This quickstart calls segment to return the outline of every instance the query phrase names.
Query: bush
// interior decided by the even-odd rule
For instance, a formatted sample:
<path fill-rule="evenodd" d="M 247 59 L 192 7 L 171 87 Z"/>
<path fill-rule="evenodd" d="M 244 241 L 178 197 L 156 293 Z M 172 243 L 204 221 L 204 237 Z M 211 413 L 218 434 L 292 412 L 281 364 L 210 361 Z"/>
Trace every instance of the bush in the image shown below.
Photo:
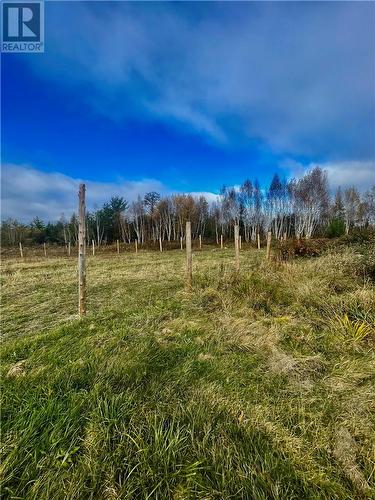
<path fill-rule="evenodd" d="M 298 257 L 315 257 L 321 255 L 323 251 L 327 248 L 328 244 L 327 239 L 321 239 L 302 239 L 298 240 L 296 239 L 278 242 L 276 248 L 276 258 L 279 260 L 287 260 L 291 258 Z"/>
<path fill-rule="evenodd" d="M 340 238 L 340 242 L 347 245 L 354 244 L 360 244 L 371 243 L 375 244 L 375 233 L 374 229 L 370 228 L 354 228 L 350 233 Z"/>
<path fill-rule="evenodd" d="M 341 236 L 345 234 L 345 224 L 343 220 L 335 218 L 331 220 L 326 230 L 326 236 L 329 238 L 333 238 Z"/>

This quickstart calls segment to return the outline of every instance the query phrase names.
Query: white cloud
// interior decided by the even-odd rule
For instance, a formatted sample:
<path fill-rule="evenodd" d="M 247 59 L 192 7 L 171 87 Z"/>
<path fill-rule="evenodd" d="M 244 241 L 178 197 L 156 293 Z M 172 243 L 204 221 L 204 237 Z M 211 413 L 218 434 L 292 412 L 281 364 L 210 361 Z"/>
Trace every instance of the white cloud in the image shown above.
<path fill-rule="evenodd" d="M 294 177 L 299 178 L 314 167 L 319 166 L 326 171 L 330 188 L 334 190 L 339 186 L 345 188 L 353 185 L 361 191 L 365 191 L 371 188 L 375 183 L 375 161 L 344 161 L 340 162 L 312 163 L 305 165 L 302 164 L 293 160 L 287 160 L 282 163 L 282 167 L 288 171 L 290 177 Z"/>
<path fill-rule="evenodd" d="M 113 183 L 97 182 L 75 178 L 56 172 L 46 172 L 24 165 L 7 164 L 2 166 L 2 177 L 1 181 L 2 193 L 2 219 L 10 217 L 27 222 L 36 216 L 46 220 L 58 220 L 63 212 L 67 217 L 77 210 L 77 197 L 79 182 L 85 182 L 87 190 L 87 206 L 89 210 L 99 207 L 113 196 L 123 196 L 128 202 L 136 199 L 138 195 L 143 195 L 147 192 L 154 191 L 163 193 L 167 190 L 160 181 L 153 179 L 145 179 L 138 181 L 126 181 L 119 183 Z"/>
<path fill-rule="evenodd" d="M 146 192 L 155 191 L 162 195 L 173 194 L 164 184 L 155 179 L 145 179 L 138 181 L 123 181 L 118 183 L 98 182 L 75 178 L 56 172 L 45 172 L 27 165 L 4 164 L 2 168 L 1 187 L 2 191 L 1 202 L 1 219 L 14 218 L 23 222 L 28 222 L 37 216 L 46 221 L 54 221 L 59 219 L 63 212 L 66 217 L 77 211 L 77 197 L 79 185 L 83 181 L 86 185 L 86 202 L 88 210 L 99 208 L 113 196 L 122 196 L 129 202 L 136 200 L 138 195 L 142 197 Z M 218 198 L 214 193 L 206 192 L 190 192 L 195 198 L 203 194 L 210 203 Z"/>
<path fill-rule="evenodd" d="M 203 192 L 191 192 L 187 194 L 191 194 L 193 197 L 198 198 L 201 196 L 205 197 L 208 203 L 211 204 L 218 201 L 220 197 L 219 194 L 217 194 L 210 192 L 205 192 L 201 191 Z"/>
<path fill-rule="evenodd" d="M 375 183 L 375 161 L 346 161 L 348 162 L 328 163 L 322 166 L 327 170 L 328 178 L 330 185 L 334 188 L 340 186 L 345 187 L 353 185 L 363 191 L 370 189 Z"/>

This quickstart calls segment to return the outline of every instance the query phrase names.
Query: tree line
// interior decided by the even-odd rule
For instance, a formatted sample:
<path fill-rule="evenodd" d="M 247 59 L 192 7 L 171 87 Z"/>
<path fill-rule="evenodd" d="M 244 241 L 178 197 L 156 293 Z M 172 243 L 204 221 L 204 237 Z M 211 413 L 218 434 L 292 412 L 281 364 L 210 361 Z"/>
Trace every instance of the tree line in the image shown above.
<path fill-rule="evenodd" d="M 375 185 L 362 194 L 353 186 L 345 189 L 338 188 L 332 197 L 330 193 L 326 172 L 317 166 L 298 179 L 285 180 L 275 174 L 268 188 L 263 190 L 258 181 L 247 180 L 238 188 L 223 186 L 215 202 L 209 203 L 204 196 L 195 197 L 189 194 L 177 194 L 162 196 L 156 192 L 151 192 L 130 203 L 122 197 L 114 196 L 99 209 L 86 213 L 87 242 L 94 240 L 98 247 L 119 240 L 127 244 L 137 239 L 139 243 L 156 242 L 160 238 L 164 241 L 176 241 L 184 237 L 186 220 L 191 220 L 193 238 L 203 237 L 218 242 L 221 234 L 232 238 L 234 225 L 238 223 L 245 242 L 256 241 L 258 232 L 261 236 L 270 230 L 277 239 L 284 237 L 309 238 L 316 236 L 333 237 L 348 233 L 355 227 L 375 227 Z M 63 214 L 57 222 L 44 222 L 37 216 L 28 224 L 22 224 L 13 218 L 1 222 L 1 237 L 3 245 L 55 243 L 76 245 L 78 240 L 78 216 L 74 213 L 67 219 Z"/>

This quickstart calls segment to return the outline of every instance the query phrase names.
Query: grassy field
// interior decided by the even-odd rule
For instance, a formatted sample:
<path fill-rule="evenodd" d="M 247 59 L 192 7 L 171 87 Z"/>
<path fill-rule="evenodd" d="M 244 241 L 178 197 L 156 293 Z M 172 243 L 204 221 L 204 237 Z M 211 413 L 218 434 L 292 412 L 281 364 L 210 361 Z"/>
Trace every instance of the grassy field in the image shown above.
<path fill-rule="evenodd" d="M 88 257 L 88 317 L 77 319 L 76 260 L 72 258 L 7 259 L 3 262 L 2 283 L 2 496 L 11 499 L 203 499 L 350 499 L 375 498 L 375 350 L 375 287 L 366 273 L 367 258 L 361 247 L 341 248 L 312 259 L 297 259 L 287 264 L 265 263 L 264 252 L 250 249 L 241 252 L 241 273 L 234 274 L 233 249 L 218 250 L 208 247 L 194 253 L 194 288 L 191 294 L 184 290 L 184 253 L 178 250 Z"/>

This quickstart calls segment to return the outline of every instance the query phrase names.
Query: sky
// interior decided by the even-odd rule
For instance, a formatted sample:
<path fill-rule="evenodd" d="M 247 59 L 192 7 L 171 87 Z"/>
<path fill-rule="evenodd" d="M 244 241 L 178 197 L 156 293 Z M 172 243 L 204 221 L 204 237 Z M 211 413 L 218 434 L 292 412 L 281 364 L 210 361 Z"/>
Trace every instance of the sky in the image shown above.
<path fill-rule="evenodd" d="M 318 164 L 327 171 L 331 187 L 355 185 L 363 192 L 375 182 L 375 2 L 68 2 L 50 1 L 45 3 L 45 52 L 41 54 L 2 54 L 1 71 L 2 219 L 13 217 L 26 222 L 37 216 L 47 220 L 57 220 L 62 214 L 69 215 L 76 209 L 78 183 L 87 182 L 87 202 L 90 209 L 98 207 L 111 196 L 120 195 L 131 201 L 149 191 L 157 191 L 165 195 L 177 192 L 204 194 L 212 201 L 223 185 L 238 186 L 247 178 L 257 179 L 266 187 L 275 172 L 286 178 L 297 176 Z"/>

